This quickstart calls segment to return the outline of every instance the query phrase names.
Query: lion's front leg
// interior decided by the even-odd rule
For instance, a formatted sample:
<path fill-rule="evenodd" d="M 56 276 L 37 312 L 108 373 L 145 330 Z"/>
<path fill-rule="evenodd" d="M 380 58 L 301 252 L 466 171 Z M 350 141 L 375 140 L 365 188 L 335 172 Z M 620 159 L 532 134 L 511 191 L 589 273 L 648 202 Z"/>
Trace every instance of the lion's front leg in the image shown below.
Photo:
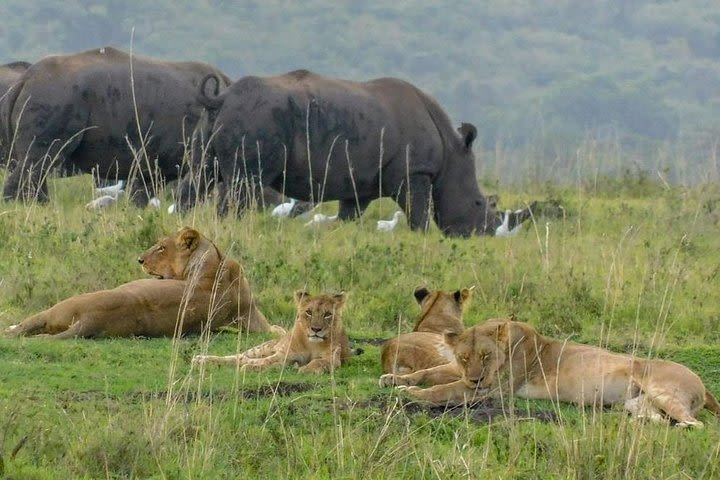
<path fill-rule="evenodd" d="M 289 363 L 288 358 L 285 352 L 277 352 L 266 357 L 256 358 L 251 358 L 244 355 L 241 361 L 241 369 L 246 371 L 255 370 L 260 370 L 277 365 L 283 365 Z"/>
<path fill-rule="evenodd" d="M 317 358 L 312 360 L 307 364 L 299 368 L 297 372 L 304 373 L 314 373 L 319 374 L 333 371 L 341 366 L 340 349 L 335 349 L 331 356 Z"/>
<path fill-rule="evenodd" d="M 241 365 L 243 360 L 244 356 L 243 354 L 237 354 L 233 355 L 224 356 L 202 355 L 195 355 L 192 360 L 192 365 L 209 364 L 228 365 L 232 365 L 236 366 Z"/>
<path fill-rule="evenodd" d="M 252 358 L 261 359 L 273 355 L 276 351 L 284 349 L 287 343 L 286 338 L 280 338 L 267 341 L 261 344 L 251 348 L 242 353 L 241 355 L 248 359 Z"/>
<path fill-rule="evenodd" d="M 380 386 L 387 386 L 398 385 L 412 386 L 420 384 L 438 385 L 451 383 L 461 379 L 461 374 L 457 366 L 454 362 L 445 364 L 403 375 L 393 374 L 385 374 L 380 377 L 379 382 Z"/>
<path fill-rule="evenodd" d="M 474 388 L 470 388 L 461 380 L 450 383 L 436 386 L 423 389 L 416 386 L 398 386 L 397 388 L 406 392 L 416 398 L 434 403 L 443 404 L 451 403 L 452 404 L 463 404 L 475 402 L 480 400 L 487 396 L 487 391 Z"/>
<path fill-rule="evenodd" d="M 314 373 L 319 374 L 329 372 L 335 368 L 340 367 L 339 362 L 336 366 L 333 362 L 326 359 L 314 359 L 307 364 L 297 369 L 299 373 Z"/>

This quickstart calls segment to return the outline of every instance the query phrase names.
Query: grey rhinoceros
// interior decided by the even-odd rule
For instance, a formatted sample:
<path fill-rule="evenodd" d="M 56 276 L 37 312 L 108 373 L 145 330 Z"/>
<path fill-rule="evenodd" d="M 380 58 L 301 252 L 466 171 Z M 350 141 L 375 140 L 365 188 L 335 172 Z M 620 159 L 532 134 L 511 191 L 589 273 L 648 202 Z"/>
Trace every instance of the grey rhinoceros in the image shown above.
<path fill-rule="evenodd" d="M 110 46 L 75 54 L 46 57 L 31 66 L 0 101 L 0 123 L 4 128 L 2 135 L 9 146 L 12 140 L 11 166 L 3 191 L 4 199 L 20 198 L 47 201 L 46 173 L 53 167 L 66 171 L 94 172 L 97 177 L 108 179 L 128 179 L 134 171 L 133 200 L 143 206 L 154 193 L 159 182 L 177 178 L 182 172 L 184 148 L 204 107 L 196 100 L 200 81 L 210 73 L 222 85 L 230 85 L 230 79 L 214 66 L 198 62 L 170 62 L 126 53 Z"/>
<path fill-rule="evenodd" d="M 434 99 L 406 81 L 393 78 L 384 78 L 363 82 L 327 78 L 305 70 L 270 77 L 246 76 L 215 95 L 207 93 L 207 83 L 214 80 L 217 93 L 219 80 L 210 74 L 201 84 L 198 99 L 208 109 L 213 132 L 211 145 L 217 158 L 217 169 L 225 191 L 218 205 L 218 213 L 225 214 L 232 204 L 244 209 L 247 186 L 269 186 L 291 197 L 311 202 L 339 200 L 339 219 L 350 219 L 361 214 L 373 199 L 392 196 L 404 210 L 412 229 L 427 229 L 430 210 L 439 228 L 447 235 L 493 234 L 502 221 L 501 216 L 482 194 L 478 185 L 472 144 L 477 135 L 476 127 L 466 122 L 455 131 L 447 115 Z M 528 210 L 515 212 L 512 225 L 530 215 Z"/>

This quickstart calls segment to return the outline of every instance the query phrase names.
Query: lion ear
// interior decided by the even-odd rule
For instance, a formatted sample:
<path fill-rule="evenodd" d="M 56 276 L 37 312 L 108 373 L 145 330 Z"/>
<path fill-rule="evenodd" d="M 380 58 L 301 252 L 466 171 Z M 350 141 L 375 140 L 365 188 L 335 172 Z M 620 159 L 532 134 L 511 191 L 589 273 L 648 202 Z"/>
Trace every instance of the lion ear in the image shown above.
<path fill-rule="evenodd" d="M 199 242 L 200 236 L 199 232 L 189 227 L 184 227 L 179 233 L 177 242 L 179 247 L 188 249 L 189 250 L 194 250 L 197 246 Z"/>
<path fill-rule="evenodd" d="M 310 296 L 310 295 L 307 291 L 303 289 L 304 290 L 298 290 L 294 292 L 294 299 L 296 304 L 301 304 L 306 298 Z"/>
<path fill-rule="evenodd" d="M 461 289 L 463 290 L 459 290 L 454 293 L 454 298 L 455 300 L 458 304 L 463 305 L 471 296 L 471 289 L 465 288 Z"/>
<path fill-rule="evenodd" d="M 418 304 L 419 303 L 420 304 L 430 293 L 428 289 L 424 287 L 418 287 L 414 292 L 414 296 Z"/>
<path fill-rule="evenodd" d="M 444 340 L 446 344 L 452 348 L 453 348 L 458 344 L 459 338 L 459 334 L 455 332 L 448 332 L 444 334 Z"/>
<path fill-rule="evenodd" d="M 332 295 L 332 296 L 334 303 L 334 310 L 337 312 L 341 311 L 344 307 L 348 296 L 346 292 L 345 291 L 341 291 L 341 292 Z"/>
<path fill-rule="evenodd" d="M 502 344 L 506 344 L 509 338 L 510 334 L 510 322 L 503 322 L 498 325 L 496 333 L 498 343 Z"/>

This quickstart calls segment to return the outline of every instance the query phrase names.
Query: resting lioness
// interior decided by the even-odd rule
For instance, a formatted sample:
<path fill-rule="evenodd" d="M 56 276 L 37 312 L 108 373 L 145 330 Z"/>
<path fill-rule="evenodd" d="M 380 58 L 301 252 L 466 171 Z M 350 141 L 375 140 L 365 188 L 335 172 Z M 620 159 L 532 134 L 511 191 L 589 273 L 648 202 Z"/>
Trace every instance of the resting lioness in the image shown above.
<path fill-rule="evenodd" d="M 222 255 L 214 244 L 194 229 L 185 227 L 174 235 L 163 238 L 140 257 L 139 261 L 144 271 L 157 278 L 132 281 L 112 289 L 78 295 L 62 301 L 52 307 L 8 328 L 5 332 L 10 336 L 49 334 L 53 338 L 146 336 L 150 337 L 169 336 L 200 331 L 207 327 L 212 329 L 237 323 L 240 328 L 253 332 L 264 331 L 285 332 L 281 327 L 271 327 L 258 308 L 242 269 L 238 263 Z"/>
<path fill-rule="evenodd" d="M 464 329 L 462 317 L 464 309 L 469 303 L 472 291 L 466 288 L 452 293 L 437 290 L 432 292 L 422 287 L 415 290 L 414 296 L 421 308 L 420 315 L 412 332 L 400 335 L 385 342 L 381 354 L 381 362 L 384 374 L 380 378 L 380 385 L 416 385 L 422 383 L 434 385 L 456 381 L 462 376 L 454 360 L 452 351 L 444 340 L 444 333 L 461 333 Z"/>
<path fill-rule="evenodd" d="M 608 351 L 597 347 L 556 340 L 540 335 L 533 327 L 523 322 L 506 321 L 481 325 L 467 330 L 461 334 L 447 334 L 446 338 L 462 370 L 462 379 L 452 383 L 423 389 L 412 386 L 398 386 L 416 397 L 438 403 L 477 401 L 487 397 L 506 398 L 513 394 L 520 398 L 555 400 L 593 406 L 621 404 L 635 417 L 658 421 L 673 420 L 680 426 L 703 426 L 694 416 L 704 406 L 720 417 L 720 405 L 698 376 L 685 366 L 670 361 L 644 359 Z"/>
<path fill-rule="evenodd" d="M 295 323 L 291 331 L 279 339 L 271 340 L 239 354 L 226 356 L 197 355 L 192 359 L 193 364 L 212 363 L 240 366 L 243 370 L 261 369 L 276 365 L 298 364 L 300 372 L 322 373 L 331 371 L 337 368 L 352 355 L 348 338 L 342 325 L 342 311 L 346 301 L 346 294 L 343 292 L 333 295 L 326 294 L 311 296 L 305 291 L 297 291 L 294 295 L 297 311 Z"/>

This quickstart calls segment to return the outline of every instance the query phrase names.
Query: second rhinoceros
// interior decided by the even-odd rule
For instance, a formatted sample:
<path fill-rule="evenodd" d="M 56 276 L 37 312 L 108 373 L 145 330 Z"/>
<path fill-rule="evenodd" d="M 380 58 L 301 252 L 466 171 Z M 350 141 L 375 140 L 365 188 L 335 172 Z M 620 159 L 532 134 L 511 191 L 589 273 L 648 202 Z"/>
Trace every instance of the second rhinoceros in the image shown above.
<path fill-rule="evenodd" d="M 217 160 L 216 169 L 224 186 L 217 211 L 224 215 L 233 204 L 243 209 L 248 198 L 244 186 L 267 186 L 294 198 L 315 202 L 339 199 L 339 219 L 350 219 L 361 214 L 373 199 L 392 196 L 404 210 L 412 229 L 428 228 L 430 211 L 438 227 L 447 235 L 494 234 L 502 218 L 479 190 L 472 144 L 478 132 L 472 124 L 464 123 L 456 130 L 443 110 L 434 99 L 408 82 L 393 77 L 361 82 L 327 78 L 305 70 L 298 70 L 283 75 L 268 77 L 249 76 L 242 78 L 223 91 L 218 91 L 219 79 L 210 74 L 201 84 L 198 99 L 209 111 L 213 131 L 211 145 Z M 216 81 L 215 93 L 207 94 L 207 83 Z"/>

